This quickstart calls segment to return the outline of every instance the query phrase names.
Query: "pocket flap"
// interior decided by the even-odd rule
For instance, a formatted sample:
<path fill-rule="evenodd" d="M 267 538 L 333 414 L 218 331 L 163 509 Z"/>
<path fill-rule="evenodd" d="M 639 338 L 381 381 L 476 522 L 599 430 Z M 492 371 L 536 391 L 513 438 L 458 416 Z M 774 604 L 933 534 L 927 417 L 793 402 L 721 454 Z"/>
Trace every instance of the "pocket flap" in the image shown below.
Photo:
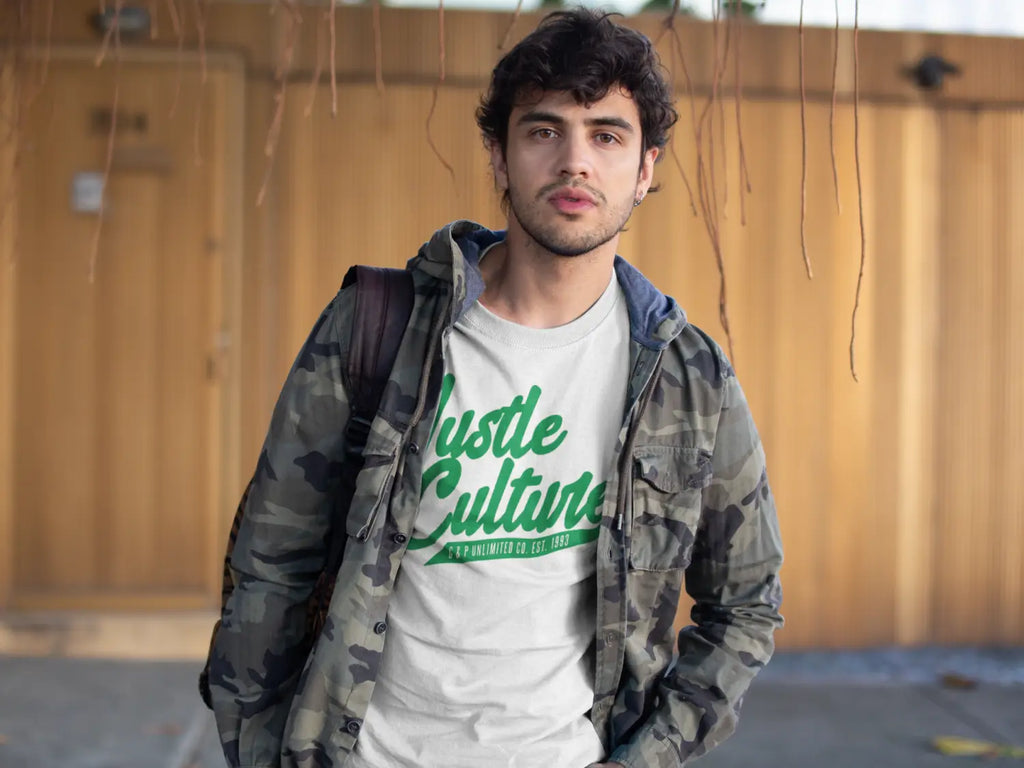
<path fill-rule="evenodd" d="M 657 489 L 666 493 L 675 493 L 686 490 L 697 490 L 705 488 L 712 480 L 711 452 L 696 448 L 648 445 L 633 449 L 637 476 L 650 484 Z"/>

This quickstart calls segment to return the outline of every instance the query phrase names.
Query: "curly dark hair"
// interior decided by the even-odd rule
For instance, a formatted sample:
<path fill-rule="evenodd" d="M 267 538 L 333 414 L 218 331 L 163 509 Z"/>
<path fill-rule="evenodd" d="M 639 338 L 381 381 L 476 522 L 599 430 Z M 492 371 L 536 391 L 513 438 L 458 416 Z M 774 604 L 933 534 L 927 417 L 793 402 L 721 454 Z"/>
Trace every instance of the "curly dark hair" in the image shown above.
<path fill-rule="evenodd" d="M 507 148 L 509 116 L 518 99 L 535 91 L 569 91 L 580 105 L 590 105 L 602 99 L 613 86 L 624 87 L 631 95 L 639 109 L 644 151 L 652 147 L 663 149 L 668 140 L 668 132 L 677 119 L 671 91 L 662 73 L 660 61 L 649 39 L 640 33 L 613 23 L 610 13 L 583 8 L 551 13 L 542 20 L 538 28 L 521 41 L 501 59 L 493 71 L 489 90 L 476 111 L 476 119 L 486 141 L 499 143 L 503 153 Z"/>

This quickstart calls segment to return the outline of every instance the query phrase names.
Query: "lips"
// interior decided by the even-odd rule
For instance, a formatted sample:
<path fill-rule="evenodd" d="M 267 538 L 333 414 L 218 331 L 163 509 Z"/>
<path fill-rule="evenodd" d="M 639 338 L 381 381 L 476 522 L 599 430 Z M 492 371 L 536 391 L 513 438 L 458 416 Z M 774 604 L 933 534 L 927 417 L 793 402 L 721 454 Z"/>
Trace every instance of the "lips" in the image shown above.
<path fill-rule="evenodd" d="M 561 187 L 548 196 L 548 201 L 558 210 L 565 213 L 577 213 L 586 210 L 595 206 L 594 198 L 582 189 L 570 187 Z"/>

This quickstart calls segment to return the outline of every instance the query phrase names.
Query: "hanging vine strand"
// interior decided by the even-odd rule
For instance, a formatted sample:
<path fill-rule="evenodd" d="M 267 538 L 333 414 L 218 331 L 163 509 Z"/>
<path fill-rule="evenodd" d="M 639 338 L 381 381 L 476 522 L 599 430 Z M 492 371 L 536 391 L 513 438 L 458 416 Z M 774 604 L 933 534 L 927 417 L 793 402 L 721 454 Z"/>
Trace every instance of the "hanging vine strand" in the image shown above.
<path fill-rule="evenodd" d="M 330 0 L 330 5 L 328 18 L 329 34 L 330 39 L 329 44 L 330 48 L 329 53 L 330 80 L 331 96 L 331 116 L 336 118 L 337 112 L 336 37 L 336 4 L 335 0 Z M 320 59 L 318 55 L 318 69 L 320 65 Z M 319 70 L 317 76 L 317 83 L 319 80 Z M 321 39 L 318 35 L 318 44 Z"/>
<path fill-rule="evenodd" d="M 706 165 L 708 205 L 710 214 L 715 224 L 715 237 L 720 238 L 721 211 L 727 198 L 727 184 L 725 188 L 722 206 L 719 205 L 718 180 L 714 127 L 715 107 L 721 108 L 722 102 L 720 89 L 726 66 L 730 40 L 727 26 L 724 46 L 720 45 L 721 3 L 717 3 L 713 15 L 713 63 L 711 89 L 700 118 L 699 125 L 702 136 L 698 140 L 698 145 L 703 146 L 703 131 L 707 129 L 707 161 Z M 720 239 L 717 250 L 721 251 Z M 703 164 L 703 158 L 699 158 L 699 163 Z M 723 145 L 722 152 L 724 158 L 725 151 Z"/>
<path fill-rule="evenodd" d="M 197 40 L 199 52 L 201 79 L 201 83 L 205 85 L 207 78 L 206 21 L 207 4 L 208 0 L 194 0 L 196 19 Z"/>
<path fill-rule="evenodd" d="M 182 79 L 182 68 L 184 56 L 184 25 L 177 7 L 176 0 L 166 0 L 166 2 L 171 20 L 173 30 L 177 39 L 177 56 L 175 89 L 169 114 L 169 118 L 175 115 L 180 94 Z"/>
<path fill-rule="evenodd" d="M 120 31 L 120 23 L 123 0 L 115 0 L 114 9 L 114 20 L 110 28 L 114 43 L 114 88 L 112 101 L 110 125 L 108 133 L 105 162 L 102 177 L 99 209 L 90 252 L 88 275 L 88 281 L 91 285 L 95 282 L 100 242 L 107 206 L 109 182 L 115 144 L 120 91 L 121 40 Z M 101 56 L 97 61 L 97 67 L 103 61 Z"/>
<path fill-rule="evenodd" d="M 434 142 L 431 130 L 432 120 L 435 112 L 438 99 L 440 86 L 444 83 L 446 54 L 444 27 L 444 0 L 439 0 L 438 19 L 439 41 L 439 77 L 434 86 L 431 104 L 426 122 L 426 133 L 428 143 L 437 158 L 447 170 L 451 178 L 453 186 L 458 194 L 458 185 L 454 169 L 443 156 Z"/>
<path fill-rule="evenodd" d="M 830 120 L 830 140 L 831 160 L 837 216 L 842 214 L 836 154 L 835 121 L 837 103 L 838 81 L 839 43 L 840 20 L 839 11 L 839 0 L 835 0 L 836 21 L 834 30 L 832 84 Z"/>
<path fill-rule="evenodd" d="M 106 29 L 101 41 L 100 47 L 94 60 L 94 66 L 98 68 L 102 65 L 109 51 L 111 44 L 117 25 L 116 21 Z"/>
<path fill-rule="evenodd" d="M 275 77 L 278 82 L 278 88 L 274 96 L 275 110 L 264 146 L 264 151 L 267 161 L 263 180 L 256 201 L 257 208 L 262 206 L 268 187 L 285 111 L 288 77 L 295 51 L 302 19 L 297 0 L 275 0 L 275 11 L 279 4 L 286 12 L 285 30 L 283 48 L 275 72 Z"/>
<path fill-rule="evenodd" d="M 853 43 L 854 53 L 854 124 L 856 171 L 859 214 L 860 238 L 860 261 L 855 296 L 855 301 L 851 319 L 850 360 L 850 371 L 855 382 L 859 381 L 856 369 L 856 323 L 865 269 L 866 255 L 866 238 L 860 153 L 859 110 L 859 0 L 855 0 Z"/>
<path fill-rule="evenodd" d="M 687 174 L 674 149 L 675 145 L 673 138 L 672 151 L 676 166 L 687 190 L 689 203 L 692 214 L 696 217 L 698 213 L 692 186 Z M 678 38 L 674 25 L 674 14 L 678 8 L 678 0 L 676 1 L 673 11 L 664 22 L 662 30 L 657 39 L 661 39 L 665 32 L 671 30 L 672 34 L 670 38 L 670 62 L 672 61 L 677 50 Z M 684 59 L 680 50 L 679 58 L 684 76 L 687 90 L 687 95 L 691 108 L 691 117 L 695 126 L 695 114 L 693 103 L 692 85 Z"/>
<path fill-rule="evenodd" d="M 383 76 L 382 43 L 382 31 L 380 15 L 380 0 L 373 0 L 372 5 L 372 19 L 374 43 L 375 71 L 375 78 L 377 89 L 379 94 L 383 94 L 385 88 Z"/>
<path fill-rule="evenodd" d="M 729 192 L 728 159 L 728 144 L 726 132 L 725 105 L 724 99 L 720 97 L 717 99 L 718 115 L 718 125 L 719 145 L 721 149 L 722 185 L 722 195 L 721 214 L 723 219 L 728 219 Z M 726 25 L 725 42 L 723 50 L 720 56 L 717 52 L 717 42 L 716 46 L 716 61 L 722 61 L 722 73 L 720 77 L 723 83 L 728 60 L 728 55 L 734 21 L 730 17 Z M 712 164 L 714 159 L 712 154 Z"/>
<path fill-rule="evenodd" d="M 673 140 L 669 145 L 671 155 L 679 173 L 688 191 L 692 213 L 696 217 L 698 214 L 694 201 L 693 193 L 686 173 L 678 157 L 678 154 L 675 149 L 675 144 Z"/>
<path fill-rule="evenodd" d="M 701 217 L 708 235 L 719 276 L 719 322 L 726 336 L 729 357 L 735 364 L 735 352 L 728 311 L 726 273 L 720 235 L 718 203 L 715 192 L 714 145 L 713 126 L 708 126 L 708 118 L 714 114 L 713 105 L 719 94 L 719 87 L 728 59 L 727 53 L 728 38 L 725 46 L 718 46 L 717 13 L 715 30 L 716 40 L 710 94 L 698 117 L 693 84 L 686 64 L 682 43 L 675 25 L 676 14 L 679 10 L 679 0 L 675 0 L 671 11 L 664 23 L 663 35 L 666 31 L 670 34 L 670 45 L 674 60 L 678 61 L 686 86 L 696 147 L 696 178 L 697 200 Z M 707 135 L 707 160 L 705 156 L 705 135 Z"/>
<path fill-rule="evenodd" d="M 713 18 L 713 36 L 715 40 L 710 93 L 697 122 L 696 132 L 697 154 L 698 197 L 706 229 L 710 238 L 720 282 L 719 297 L 719 322 L 726 336 L 729 358 L 735 363 L 736 358 L 727 301 L 727 283 L 724 254 L 721 238 L 720 218 L 716 179 L 714 134 L 712 125 L 714 112 L 713 107 L 715 101 L 720 99 L 720 86 L 728 61 L 728 27 L 724 46 L 718 46 L 719 36 L 721 1 L 715 5 L 715 14 Z M 707 138 L 706 161 L 704 138 L 706 134 Z"/>
<path fill-rule="evenodd" d="M 303 114 L 305 118 L 311 117 L 315 104 L 317 94 L 319 90 L 319 83 L 322 75 L 325 52 L 324 50 L 326 45 L 324 39 L 326 34 L 325 27 L 329 25 L 331 10 L 325 14 L 328 21 L 328 25 L 322 24 L 318 24 L 315 32 L 316 43 L 315 50 L 315 61 L 314 70 L 310 82 L 310 96 Z M 332 81 L 333 79 L 333 66 L 332 68 Z"/>
<path fill-rule="evenodd" d="M 807 163 L 806 93 L 805 50 L 804 10 L 804 0 L 801 0 L 798 31 L 799 39 L 800 120 L 801 124 L 801 190 L 800 223 L 801 251 L 808 279 L 813 279 L 813 273 L 808 252 L 806 233 Z"/>
<path fill-rule="evenodd" d="M 504 50 L 511 38 L 513 30 L 521 14 L 523 4 L 523 0 L 518 0 L 518 1 L 502 41 L 498 44 L 498 50 Z"/>
<path fill-rule="evenodd" d="M 194 162 L 197 167 L 202 165 L 202 155 L 201 138 L 202 119 L 204 108 L 204 98 L 207 85 L 206 32 L 207 0 L 195 0 L 196 25 L 198 41 L 200 49 L 200 81 L 196 101 L 196 112 L 193 124 L 193 142 Z"/>
<path fill-rule="evenodd" d="M 45 30 L 44 51 L 42 59 L 40 76 L 39 77 L 39 89 L 46 82 L 51 55 L 52 32 L 54 16 L 54 8 L 55 0 L 47 0 L 46 9 Z"/>
<path fill-rule="evenodd" d="M 733 16 L 736 21 L 736 42 L 734 46 L 735 116 L 738 144 L 741 226 L 746 226 L 745 196 L 751 193 L 751 187 L 745 154 L 742 123 L 742 85 L 741 60 L 743 20 L 740 13 L 741 7 L 740 0 L 733 0 L 734 4 Z"/>

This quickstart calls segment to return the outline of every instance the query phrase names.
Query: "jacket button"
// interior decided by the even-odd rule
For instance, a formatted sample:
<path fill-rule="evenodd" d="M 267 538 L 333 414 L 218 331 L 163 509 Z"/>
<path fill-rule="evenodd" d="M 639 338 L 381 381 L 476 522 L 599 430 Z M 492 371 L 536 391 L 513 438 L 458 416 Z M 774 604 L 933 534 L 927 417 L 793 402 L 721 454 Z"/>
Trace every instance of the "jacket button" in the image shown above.
<path fill-rule="evenodd" d="M 399 545 L 404 544 L 407 540 L 407 536 L 403 533 L 396 533 L 392 538 L 393 542 Z"/>
<path fill-rule="evenodd" d="M 360 724 L 358 720 L 354 719 L 349 719 L 345 725 L 345 730 L 350 734 L 354 736 L 358 734 L 360 730 Z"/>
<path fill-rule="evenodd" d="M 414 455 L 418 454 L 420 449 L 416 442 L 411 442 L 408 449 L 410 453 Z"/>
<path fill-rule="evenodd" d="M 385 622 L 381 621 L 374 625 L 373 630 L 377 635 L 383 634 L 387 630 L 387 626 Z"/>

